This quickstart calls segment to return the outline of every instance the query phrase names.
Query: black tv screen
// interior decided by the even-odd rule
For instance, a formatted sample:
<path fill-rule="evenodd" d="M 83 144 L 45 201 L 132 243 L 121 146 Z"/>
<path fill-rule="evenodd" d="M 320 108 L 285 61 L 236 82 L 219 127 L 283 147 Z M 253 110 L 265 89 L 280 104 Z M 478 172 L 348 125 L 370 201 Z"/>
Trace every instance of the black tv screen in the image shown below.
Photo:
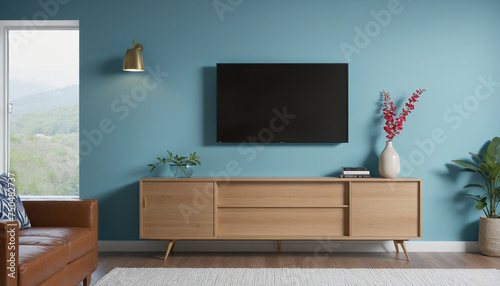
<path fill-rule="evenodd" d="M 348 142 L 348 63 L 330 63 L 298 64 L 294 63 L 276 64 L 219 63 L 217 67 L 217 143 L 228 143 L 254 142 L 263 143 L 333 143 Z"/>

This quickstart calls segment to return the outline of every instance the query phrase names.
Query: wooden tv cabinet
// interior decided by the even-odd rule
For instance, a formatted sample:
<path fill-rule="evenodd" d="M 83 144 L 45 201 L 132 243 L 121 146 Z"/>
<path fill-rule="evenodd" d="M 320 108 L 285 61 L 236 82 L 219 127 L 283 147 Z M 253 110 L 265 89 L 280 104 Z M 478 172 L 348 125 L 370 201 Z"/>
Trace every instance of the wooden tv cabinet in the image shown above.
<path fill-rule="evenodd" d="M 403 241 L 422 238 L 421 179 L 391 179 L 375 178 L 351 179 L 321 177 L 317 178 L 199 178 L 181 179 L 149 178 L 140 180 L 140 239 L 169 240 L 165 260 L 178 240 L 278 240 L 278 252 L 281 248 L 281 240 L 393 240 L 397 251 L 400 244 L 408 260 L 410 260 Z"/>

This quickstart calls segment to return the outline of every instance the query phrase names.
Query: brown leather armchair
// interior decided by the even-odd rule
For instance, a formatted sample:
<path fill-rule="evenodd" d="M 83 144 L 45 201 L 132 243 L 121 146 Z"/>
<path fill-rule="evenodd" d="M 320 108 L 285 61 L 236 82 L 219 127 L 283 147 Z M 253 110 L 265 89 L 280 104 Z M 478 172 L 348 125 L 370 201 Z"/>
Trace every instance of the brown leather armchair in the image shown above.
<path fill-rule="evenodd" d="M 32 227 L 27 229 L 19 230 L 18 223 L 0 220 L 0 285 L 78 285 L 81 281 L 85 285 L 89 285 L 92 273 L 97 269 L 98 243 L 98 209 L 96 200 L 78 200 L 54 201 L 22 201 L 31 222 Z"/>

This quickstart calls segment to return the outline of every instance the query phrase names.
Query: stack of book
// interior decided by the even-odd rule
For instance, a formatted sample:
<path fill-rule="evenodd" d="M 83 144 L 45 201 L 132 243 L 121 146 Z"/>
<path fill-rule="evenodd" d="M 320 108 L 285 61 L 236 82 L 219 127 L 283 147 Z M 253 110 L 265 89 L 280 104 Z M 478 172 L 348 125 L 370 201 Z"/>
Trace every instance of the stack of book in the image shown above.
<path fill-rule="evenodd" d="M 340 176 L 342 178 L 370 178 L 370 172 L 367 168 L 363 167 L 343 167 L 342 170 L 342 172 Z"/>

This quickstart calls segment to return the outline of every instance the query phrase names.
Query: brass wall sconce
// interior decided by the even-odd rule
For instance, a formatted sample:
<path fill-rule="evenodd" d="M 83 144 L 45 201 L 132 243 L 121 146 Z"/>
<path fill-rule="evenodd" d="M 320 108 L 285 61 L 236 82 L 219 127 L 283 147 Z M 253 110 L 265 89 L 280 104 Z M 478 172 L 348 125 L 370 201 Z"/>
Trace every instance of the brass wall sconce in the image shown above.
<path fill-rule="evenodd" d="M 126 55 L 124 60 L 123 69 L 125 71 L 136 72 L 140 72 L 145 70 L 144 62 L 142 57 L 143 47 L 141 44 L 137 44 L 135 40 L 133 40 L 133 48 L 127 50 Z"/>

